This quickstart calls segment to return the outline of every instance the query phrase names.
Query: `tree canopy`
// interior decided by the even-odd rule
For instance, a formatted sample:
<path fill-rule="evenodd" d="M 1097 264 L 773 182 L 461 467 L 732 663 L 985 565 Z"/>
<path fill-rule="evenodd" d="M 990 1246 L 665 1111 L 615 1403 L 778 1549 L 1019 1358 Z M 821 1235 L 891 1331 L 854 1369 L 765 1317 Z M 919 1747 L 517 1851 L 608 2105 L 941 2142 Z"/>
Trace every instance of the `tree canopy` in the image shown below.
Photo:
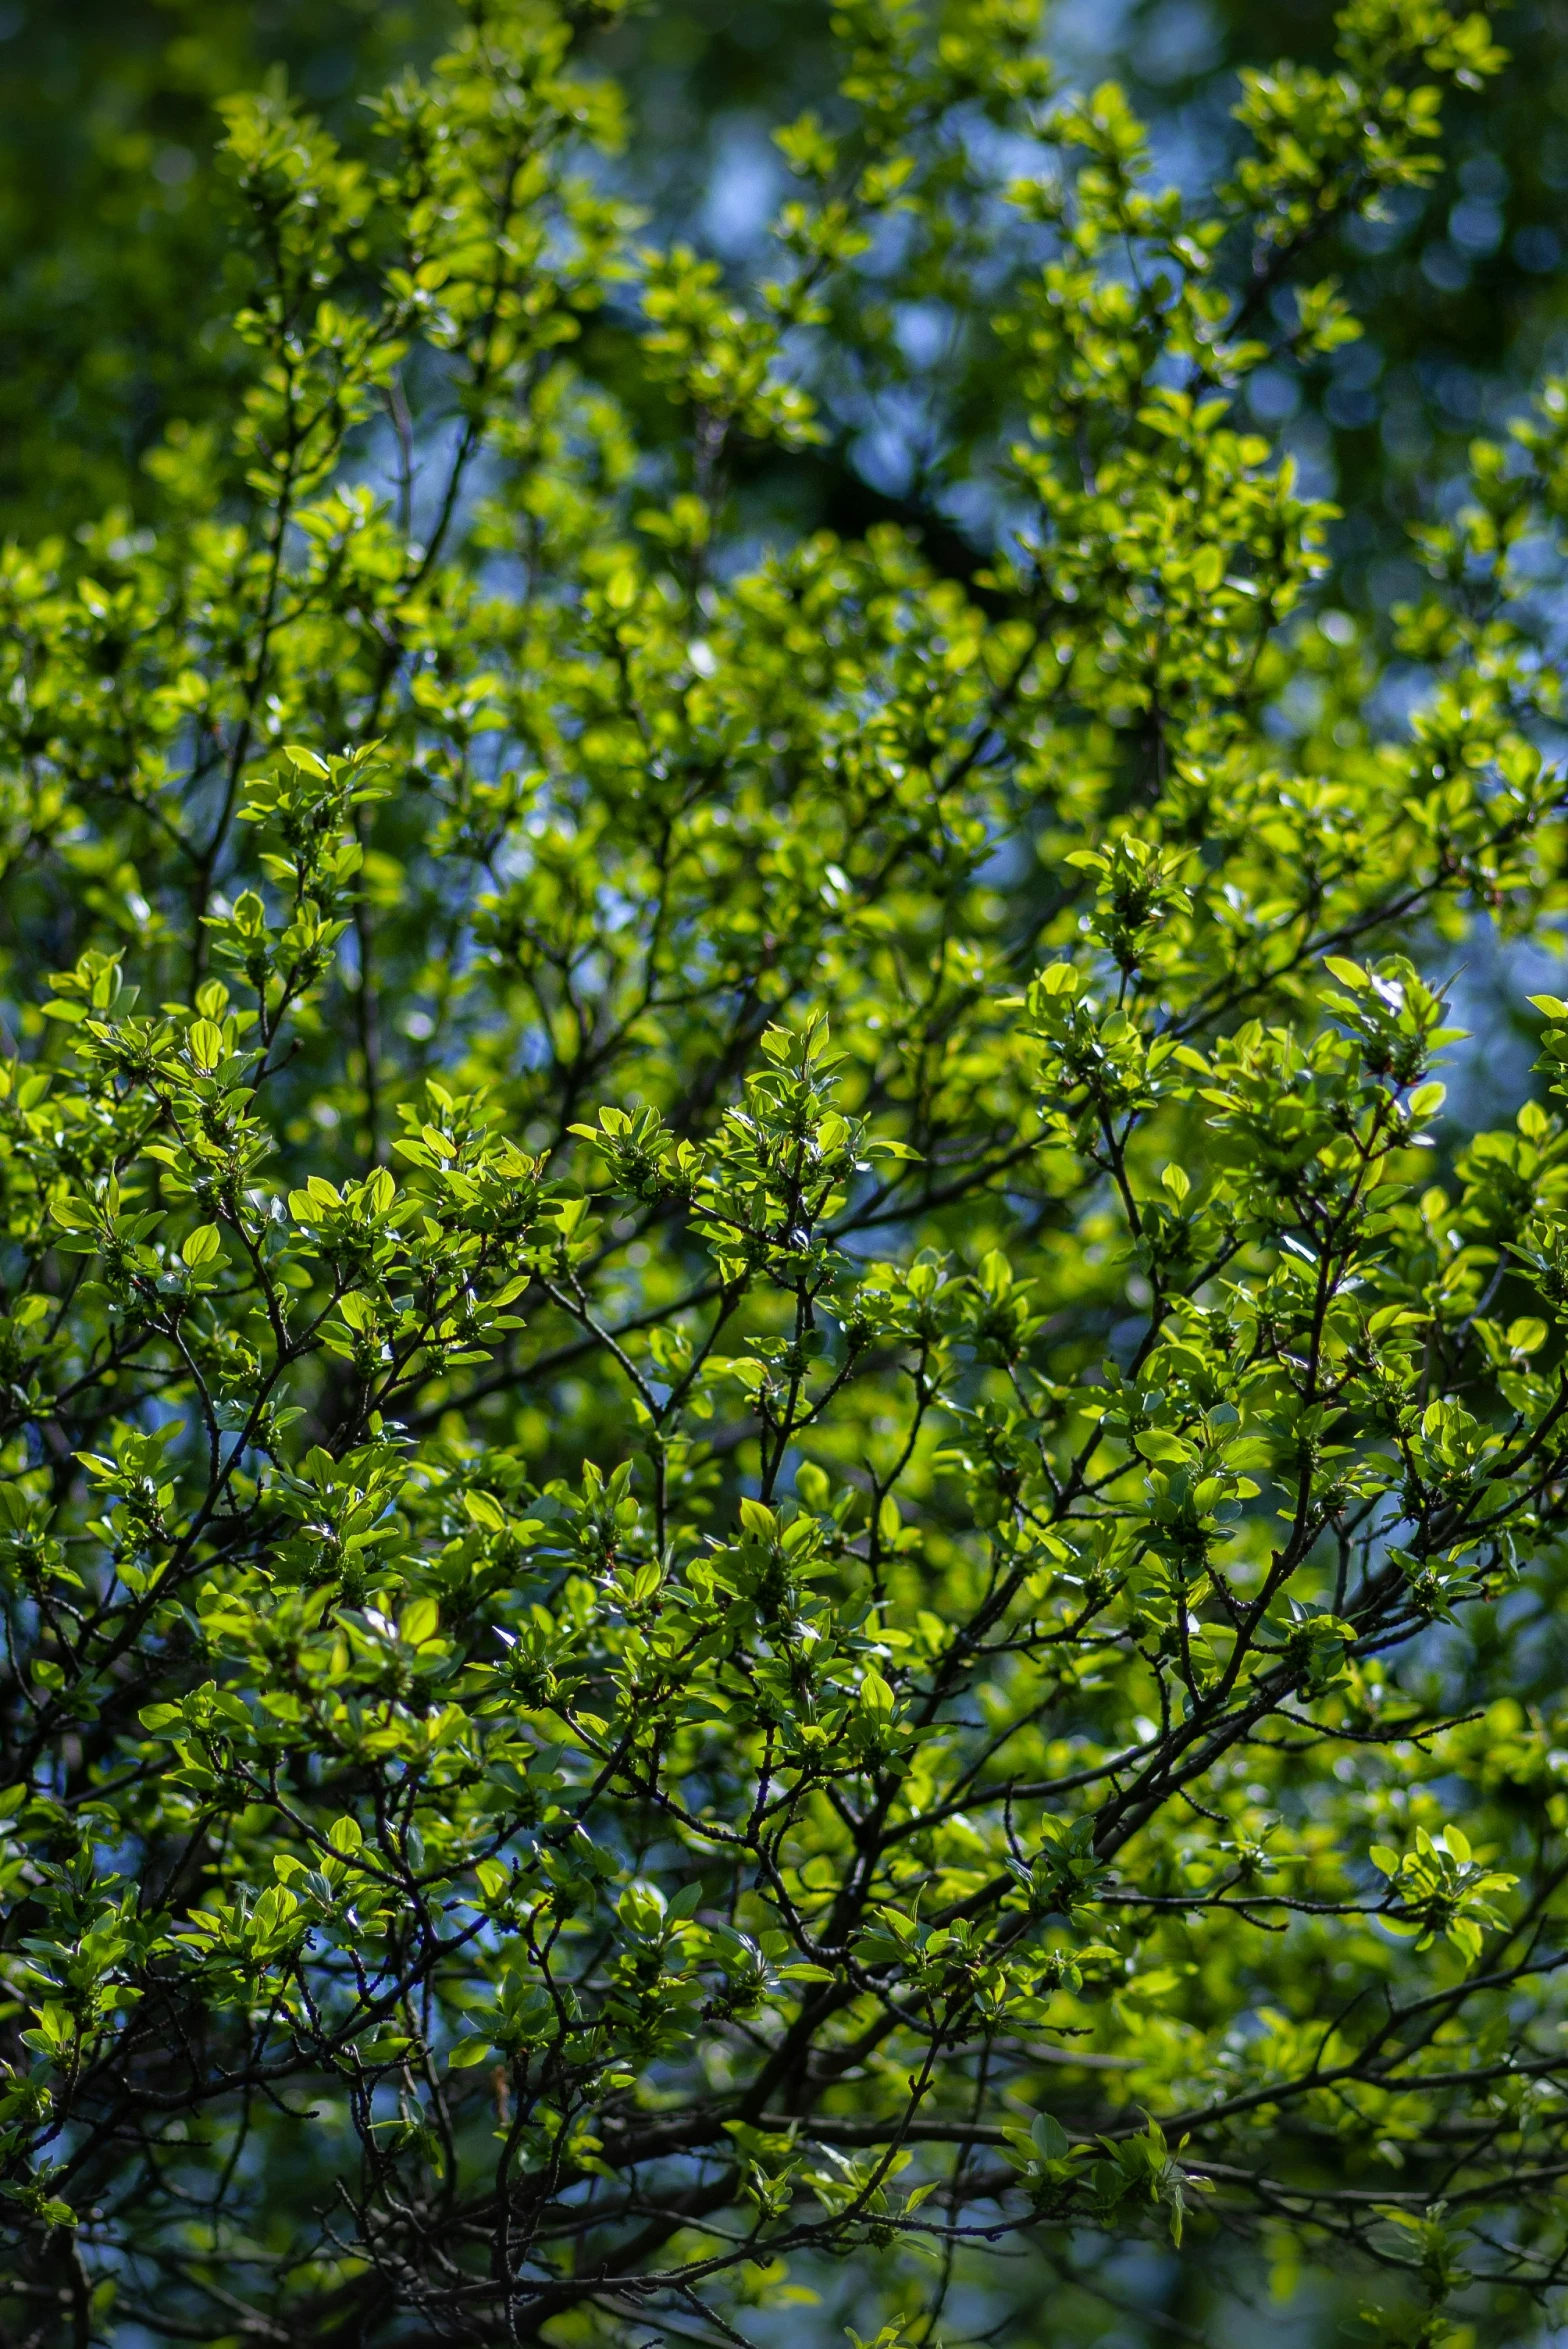
<path fill-rule="evenodd" d="M 223 377 L 148 453 L 151 502 L 0 553 L 0 1218 L 0 2020 L 0 2324 L 18 2344 L 763 2343 L 789 2320 L 903 2349 L 974 2338 L 1155 2340 L 1248 2291 L 1407 2349 L 1531 2338 L 1568 2264 L 1568 1730 L 1561 1623 L 1568 1459 L 1568 1001 L 1535 999 L 1543 1082 L 1487 1131 L 1437 1073 L 1463 1042 L 1446 1000 L 1475 923 L 1549 942 L 1565 902 L 1558 597 L 1568 486 L 1568 384 L 1555 381 L 1412 539 L 1420 588 L 1373 632 L 1326 592 L 1331 524 L 1247 396 L 1263 372 L 1328 363 L 1362 331 L 1324 252 L 1434 181 L 1445 97 L 1478 106 L 1505 61 L 1487 20 L 1421 0 L 1348 0 L 1331 61 L 1246 72 L 1232 165 L 1198 198 L 1164 188 L 1122 91 L 1053 92 L 1029 0 L 845 0 L 836 95 L 777 133 L 794 185 L 755 283 L 645 231 L 618 175 L 624 111 L 593 25 L 542 0 L 470 0 L 451 46 L 331 132 L 279 82 L 223 101 L 235 309 Z M 790 530 L 787 485 L 938 304 L 981 356 L 1000 433 L 965 523 L 985 553 L 956 578 L 906 529 Z"/>
<path fill-rule="evenodd" d="M 335 130 L 351 132 L 360 101 L 400 66 L 436 55 L 459 21 L 451 0 L 73 0 L 69 12 L 4 1 L 0 19 L 0 528 L 29 537 L 128 500 L 140 516 L 158 511 L 157 483 L 139 464 L 173 415 L 194 422 L 223 409 L 236 381 L 223 260 L 230 238 L 214 99 L 277 75 Z M 1392 192 L 1379 215 L 1334 209 L 1319 222 L 1320 273 L 1340 276 L 1365 332 L 1333 352 L 1278 351 L 1247 383 L 1249 412 L 1307 462 L 1314 482 L 1346 507 L 1330 536 L 1336 600 L 1374 617 L 1418 589 L 1405 561 L 1405 527 L 1547 364 L 1561 366 L 1568 40 L 1551 0 L 1511 0 L 1505 19 L 1508 53 L 1481 89 L 1449 92 L 1438 172 Z M 583 58 L 622 81 L 632 102 L 617 183 L 651 211 L 659 234 L 714 247 L 738 271 L 765 256 L 769 186 L 785 176 L 767 130 L 811 107 L 831 118 L 839 107 L 829 0 L 662 0 L 581 28 Z M 817 387 L 829 440 L 783 467 L 765 446 L 748 450 L 748 475 L 784 504 L 791 526 L 860 535 L 877 518 L 914 526 L 937 565 L 970 579 L 986 531 L 967 532 L 965 486 L 976 462 L 1009 438 L 1008 376 L 974 315 L 946 306 L 938 272 L 905 349 L 884 320 L 873 374 L 865 374 L 868 317 L 855 319 L 861 366 Z M 1188 186 L 1225 176 L 1244 136 L 1233 114 L 1238 69 L 1270 66 L 1280 50 L 1323 72 L 1336 65 L 1333 0 L 1052 0 L 1042 38 L 1085 85 L 1117 75 Z M 614 297 L 576 354 L 590 375 L 625 396 L 638 371 L 620 372 L 629 320 Z M 674 426 L 672 414 L 643 406 L 637 424 L 644 443 Z"/>

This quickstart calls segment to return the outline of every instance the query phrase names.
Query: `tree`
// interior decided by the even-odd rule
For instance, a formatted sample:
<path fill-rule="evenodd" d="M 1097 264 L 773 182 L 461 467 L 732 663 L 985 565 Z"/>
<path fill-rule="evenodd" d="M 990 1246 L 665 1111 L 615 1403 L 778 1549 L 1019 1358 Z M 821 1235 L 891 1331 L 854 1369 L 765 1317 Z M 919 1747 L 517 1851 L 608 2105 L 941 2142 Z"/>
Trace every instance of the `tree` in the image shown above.
<path fill-rule="evenodd" d="M 351 150 L 276 93 L 226 106 L 250 286 L 237 322 L 249 372 L 231 429 L 174 426 L 151 458 L 164 515 L 5 553 L 4 1479 L 4 2183 L 14 2226 L 2 2321 L 18 2342 L 735 2340 L 753 2307 L 852 2281 L 892 2341 L 932 2342 L 1000 2236 L 1092 2288 L 1125 2244 L 1359 2276 L 1376 2338 L 1518 2338 L 1563 2266 L 1561 1541 L 1568 1504 L 1568 1128 L 1546 1102 L 1492 1133 L 1443 1113 L 1444 978 L 1475 911 L 1528 935 L 1564 903 L 1551 576 L 1568 488 L 1568 389 L 1473 464 L 1468 505 L 1419 540 L 1429 584 L 1396 633 L 1426 687 L 1407 729 L 1379 722 L 1371 647 L 1318 593 L 1329 517 L 1236 406 L 1252 373 L 1358 331 L 1314 261 L 1320 228 L 1431 176 L 1441 89 L 1497 70 L 1489 27 L 1420 0 L 1350 0 L 1333 74 L 1286 67 L 1244 86 L 1245 156 L 1201 208 L 1148 183 L 1141 129 L 1114 88 L 1052 106 L 1023 6 L 846 6 L 843 122 L 796 121 L 777 273 L 744 301 L 687 251 L 648 252 L 590 156 L 618 138 L 616 93 L 577 63 L 578 26 L 534 0 L 481 0 L 451 54 L 391 88 Z M 892 305 L 939 265 L 1004 352 L 1021 425 L 989 565 L 966 590 L 895 530 L 761 547 L 733 484 L 750 448 L 803 449 L 871 294 Z M 609 290 L 636 287 L 645 329 L 620 402 L 569 355 Z M 1568 1004 L 1540 998 L 1546 1071 L 1568 1066 Z"/>
<path fill-rule="evenodd" d="M 0 526 L 28 539 L 127 499 L 140 517 L 159 514 L 157 485 L 139 466 L 173 413 L 192 423 L 224 412 L 237 378 L 222 271 L 227 236 L 213 100 L 278 72 L 340 132 L 394 67 L 435 54 L 454 30 L 448 0 L 373 8 L 365 1 L 78 0 L 65 12 L 0 8 Z M 1330 536 L 1336 601 L 1373 617 L 1416 590 L 1404 561 L 1407 522 L 1459 471 L 1476 429 L 1494 429 L 1541 369 L 1561 310 L 1564 46 L 1560 12 L 1536 0 L 1514 0 L 1507 13 L 1508 59 L 1481 91 L 1458 91 L 1445 119 L 1444 166 L 1424 187 L 1403 186 L 1379 218 L 1330 211 L 1321 222 L 1321 274 L 1339 275 L 1365 332 L 1333 353 L 1288 353 L 1248 379 L 1248 400 L 1347 509 Z M 666 0 L 603 25 L 585 47 L 632 95 L 622 188 L 650 209 L 660 237 L 712 236 L 732 267 L 765 246 L 766 124 L 836 103 L 828 8 L 818 0 Z M 829 439 L 805 461 L 756 445 L 746 452 L 747 489 L 804 529 L 823 524 L 858 537 L 878 518 L 914 526 L 937 566 L 969 581 L 983 558 L 970 522 L 974 480 L 1013 436 L 1008 371 L 933 270 L 903 348 L 896 318 L 846 320 L 858 364 L 820 392 Z M 1044 27 L 1080 60 L 1087 30 L 1100 63 L 1080 78 L 1122 75 L 1159 148 L 1174 138 L 1189 175 L 1224 177 L 1242 136 L 1232 114 L 1237 68 L 1269 65 L 1280 47 L 1321 71 L 1334 68 L 1334 8 L 1322 0 L 1128 0 L 1114 8 L 1058 12 Z M 577 356 L 617 393 L 628 322 L 613 301 Z M 637 422 L 643 439 L 675 419 L 644 408 Z"/>

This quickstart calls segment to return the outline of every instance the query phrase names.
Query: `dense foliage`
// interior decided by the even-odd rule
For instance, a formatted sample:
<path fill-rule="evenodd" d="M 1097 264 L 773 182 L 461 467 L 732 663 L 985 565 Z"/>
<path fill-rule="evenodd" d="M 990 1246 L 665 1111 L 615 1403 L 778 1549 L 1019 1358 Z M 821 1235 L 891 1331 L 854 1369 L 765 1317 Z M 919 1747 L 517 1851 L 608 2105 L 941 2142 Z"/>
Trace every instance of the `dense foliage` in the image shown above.
<path fill-rule="evenodd" d="M 139 516 L 159 513 L 158 485 L 139 465 L 173 414 L 193 422 L 223 412 L 243 358 L 229 333 L 223 257 L 230 241 L 213 100 L 278 75 L 335 130 L 351 133 L 361 96 L 448 44 L 458 19 L 451 0 L 71 0 L 68 7 L 0 0 L 0 527 L 30 538 L 128 499 Z M 1402 553 L 1406 522 L 1547 363 L 1560 366 L 1568 218 L 1568 18 L 1549 0 L 1511 0 L 1503 20 L 1509 55 L 1481 90 L 1451 93 L 1438 172 L 1392 192 L 1381 216 L 1331 211 L 1320 222 L 1318 274 L 1338 274 L 1366 331 L 1333 352 L 1279 350 L 1245 387 L 1249 413 L 1301 455 L 1314 483 L 1346 508 L 1331 536 L 1336 602 L 1374 615 L 1417 590 Z M 769 189 L 785 177 L 768 128 L 809 108 L 837 116 L 830 0 L 662 0 L 585 28 L 581 56 L 623 83 L 632 103 L 617 184 L 650 210 L 658 235 L 710 244 L 741 271 L 765 254 Z M 967 527 L 974 475 L 1012 435 L 1008 374 L 980 317 L 947 298 L 937 269 L 899 310 L 838 320 L 844 366 L 818 388 L 827 441 L 783 464 L 763 445 L 748 448 L 736 485 L 776 521 L 860 536 L 876 518 L 912 525 L 937 565 L 968 581 L 982 557 Z M 1149 123 L 1154 146 L 1193 186 L 1225 176 L 1243 138 L 1233 115 L 1238 68 L 1269 65 L 1281 50 L 1323 72 L 1335 68 L 1334 0 L 1055 0 L 1042 26 L 1047 47 L 1087 86 L 1115 73 Z M 593 378 L 636 400 L 632 310 L 614 292 L 574 354 Z M 658 402 L 635 418 L 645 448 L 676 423 Z"/>
<path fill-rule="evenodd" d="M 457 46 L 339 145 L 277 90 L 225 106 L 246 281 L 234 423 L 172 427 L 153 455 L 158 528 L 123 513 L 0 560 L 4 956 L 0 1762 L 6 2339 L 27 2342 L 731 2341 L 846 2283 L 889 2345 L 961 2334 L 1008 2238 L 1089 2291 L 1139 2243 L 1183 2274 L 1353 2275 L 1375 2339 L 1521 2339 L 1568 2262 L 1561 1540 L 1568 1514 L 1568 1129 L 1547 1096 L 1495 1133 L 1443 1114 L 1444 978 L 1476 913 L 1525 934 L 1563 904 L 1551 595 L 1568 492 L 1568 387 L 1472 460 L 1468 503 L 1419 537 L 1426 587 L 1392 623 L 1417 714 L 1396 725 L 1365 638 L 1319 594 L 1329 520 L 1240 405 L 1259 370 L 1347 348 L 1358 328 L 1318 261 L 1326 230 L 1431 180 L 1443 89 L 1480 90 L 1501 62 L 1488 25 L 1422 0 L 1350 0 L 1333 72 L 1285 66 L 1245 82 L 1237 169 L 1199 209 L 1149 181 L 1142 130 L 1114 87 L 1056 102 L 1018 0 L 848 0 L 840 113 L 779 134 L 800 190 L 778 219 L 776 272 L 743 299 L 686 249 L 649 250 L 603 172 L 620 107 L 545 0 L 475 0 Z M 863 321 L 934 282 L 992 335 L 1018 421 L 990 564 L 965 590 L 897 530 L 760 545 L 732 485 L 760 448 L 808 452 Z M 643 320 L 616 400 L 572 356 L 608 297 Z M 1542 998 L 1547 1072 L 1568 1070 L 1568 1004 Z"/>

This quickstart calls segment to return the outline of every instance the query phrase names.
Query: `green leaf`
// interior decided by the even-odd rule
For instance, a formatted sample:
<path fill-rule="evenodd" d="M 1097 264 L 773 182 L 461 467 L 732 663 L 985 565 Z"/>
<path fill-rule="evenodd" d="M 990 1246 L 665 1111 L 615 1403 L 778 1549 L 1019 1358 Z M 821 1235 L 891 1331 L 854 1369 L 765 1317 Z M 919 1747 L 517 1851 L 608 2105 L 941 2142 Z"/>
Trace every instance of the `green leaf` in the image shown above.
<path fill-rule="evenodd" d="M 1070 2142 L 1066 2131 L 1054 2116 L 1042 2112 L 1035 2115 L 1030 2127 L 1030 2139 L 1036 2151 L 1047 2161 L 1060 2161 L 1066 2158 L 1070 2150 Z"/>
<path fill-rule="evenodd" d="M 217 1067 L 224 1055 L 223 1031 L 211 1020 L 199 1019 L 192 1024 L 187 1037 L 187 1045 L 192 1060 L 199 1069 L 209 1072 Z"/>
<path fill-rule="evenodd" d="M 474 2036 L 457 2041 L 448 2052 L 447 2061 L 448 2069 L 453 2071 L 470 2069 L 494 2057 L 495 2050 L 490 2041 L 484 2037 Z"/>
<path fill-rule="evenodd" d="M 895 1701 L 892 1689 L 873 1666 L 867 1669 L 860 1684 L 860 1699 L 865 1710 L 878 1719 L 888 1719 L 893 1712 Z"/>

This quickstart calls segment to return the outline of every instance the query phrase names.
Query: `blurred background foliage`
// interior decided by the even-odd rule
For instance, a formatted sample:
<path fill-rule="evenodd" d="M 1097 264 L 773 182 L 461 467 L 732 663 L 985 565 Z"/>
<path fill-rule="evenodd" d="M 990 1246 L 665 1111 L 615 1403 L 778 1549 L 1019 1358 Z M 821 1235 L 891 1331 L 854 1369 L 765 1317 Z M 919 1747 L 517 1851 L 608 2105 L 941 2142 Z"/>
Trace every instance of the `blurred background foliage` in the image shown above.
<path fill-rule="evenodd" d="M 152 493 L 138 461 L 172 417 L 198 420 L 225 399 L 233 356 L 222 330 L 223 263 L 230 225 L 215 187 L 216 99 L 279 69 L 328 116 L 351 112 L 356 94 L 384 79 L 403 55 L 434 37 L 427 0 L 400 7 L 360 0 L 0 0 L 0 531 L 26 539 Z"/>
<path fill-rule="evenodd" d="M 29 537 L 125 502 L 146 510 L 156 494 L 139 461 L 172 416 L 197 421 L 225 399 L 233 356 L 224 328 L 225 207 L 213 164 L 217 96 L 280 71 L 340 132 L 354 136 L 360 95 L 439 44 L 451 20 L 437 0 L 0 0 L 0 530 Z M 1450 111 L 1448 167 L 1434 188 L 1325 258 L 1364 305 L 1367 333 L 1303 379 L 1273 369 L 1256 381 L 1261 421 L 1284 429 L 1313 486 L 1340 497 L 1338 600 L 1378 615 L 1418 586 L 1406 525 L 1440 499 L 1469 436 L 1518 407 L 1543 364 L 1563 364 L 1568 243 L 1568 13 L 1559 0 L 1521 0 L 1497 20 L 1512 59 L 1500 85 Z M 763 262 L 768 214 L 788 182 L 769 131 L 810 105 L 832 116 L 835 63 L 827 0 L 658 0 L 584 40 L 630 92 L 634 134 L 620 174 L 649 210 L 651 234 L 686 235 L 742 275 Z M 857 321 L 866 362 L 857 379 L 830 388 L 831 444 L 747 484 L 763 516 L 854 531 L 887 514 L 915 525 L 940 564 L 971 574 L 995 508 L 976 487 L 987 448 L 1006 427 L 1005 377 L 986 348 L 955 345 L 941 306 L 940 256 L 932 256 L 930 301 Z M 1124 79 L 1152 127 L 1157 170 L 1192 188 L 1218 175 L 1231 148 L 1236 68 L 1283 55 L 1332 66 L 1331 0 L 1059 0 L 1049 27 L 1064 82 Z M 584 355 L 613 384 L 628 325 L 607 318 Z"/>

